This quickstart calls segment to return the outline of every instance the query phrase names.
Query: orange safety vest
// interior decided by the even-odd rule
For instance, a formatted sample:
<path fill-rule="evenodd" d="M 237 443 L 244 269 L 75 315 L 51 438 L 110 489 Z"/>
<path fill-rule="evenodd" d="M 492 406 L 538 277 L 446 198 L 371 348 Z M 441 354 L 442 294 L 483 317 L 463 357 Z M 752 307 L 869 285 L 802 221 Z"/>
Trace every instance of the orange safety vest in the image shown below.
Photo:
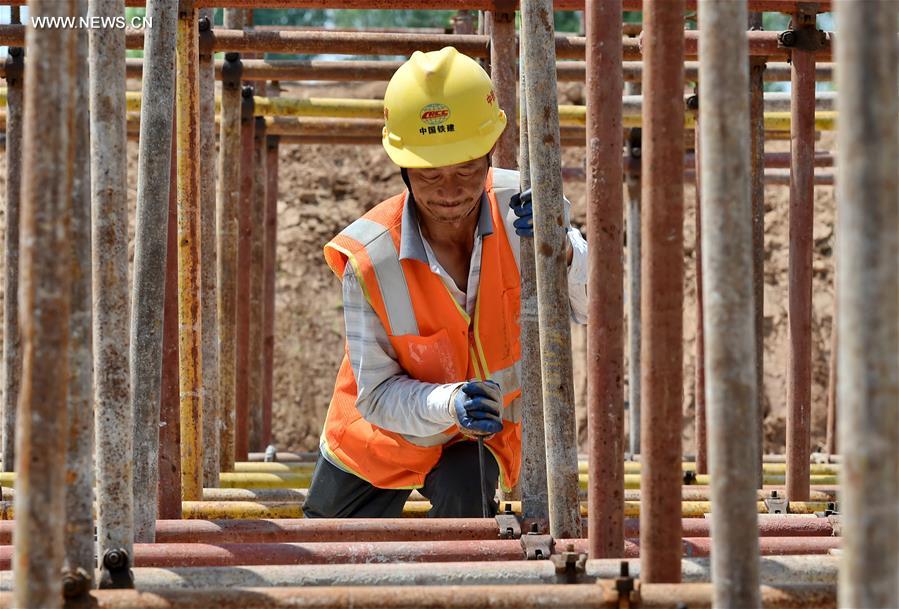
<path fill-rule="evenodd" d="M 498 204 L 491 169 L 485 187 L 495 231 L 483 238 L 480 282 L 473 319 L 455 301 L 443 281 L 419 260 L 398 258 L 405 193 L 382 202 L 336 236 L 325 246 L 324 255 L 329 266 L 341 279 L 348 261 L 353 267 L 367 300 L 384 325 L 400 365 L 411 378 L 430 383 L 449 383 L 478 379 L 493 379 L 500 384 L 504 397 L 503 429 L 485 442 L 499 464 L 501 488 L 508 490 L 518 482 L 521 458 L 521 432 L 517 405 L 521 394 L 518 370 L 520 355 L 519 333 L 520 274 L 505 231 L 503 217 L 511 189 L 502 189 L 504 204 Z M 357 389 L 346 346 L 322 434 L 321 447 L 330 459 L 378 488 L 420 488 L 448 444 L 465 440 L 455 424 L 435 436 L 422 438 L 389 431 L 367 422 L 356 407 Z"/>

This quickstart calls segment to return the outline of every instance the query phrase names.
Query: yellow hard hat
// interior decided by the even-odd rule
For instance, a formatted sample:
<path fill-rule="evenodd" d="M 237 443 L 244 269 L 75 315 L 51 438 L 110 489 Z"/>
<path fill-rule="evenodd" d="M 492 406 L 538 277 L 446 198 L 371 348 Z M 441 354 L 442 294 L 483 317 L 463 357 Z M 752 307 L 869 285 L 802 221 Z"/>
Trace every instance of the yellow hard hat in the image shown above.
<path fill-rule="evenodd" d="M 396 71 L 388 84 L 384 98 L 384 125 L 382 143 L 392 161 L 402 168 L 426 168 L 453 165 L 482 157 L 489 153 L 506 126 L 506 115 L 499 107 L 490 77 L 475 60 L 458 52 L 454 47 L 446 47 L 440 50 L 425 53 L 418 51 Z"/>

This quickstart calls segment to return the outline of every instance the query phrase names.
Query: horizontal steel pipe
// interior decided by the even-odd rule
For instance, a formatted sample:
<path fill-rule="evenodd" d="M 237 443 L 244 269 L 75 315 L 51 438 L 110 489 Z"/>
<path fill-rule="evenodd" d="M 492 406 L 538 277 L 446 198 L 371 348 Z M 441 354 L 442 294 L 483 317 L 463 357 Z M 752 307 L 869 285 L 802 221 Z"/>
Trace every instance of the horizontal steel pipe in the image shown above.
<path fill-rule="evenodd" d="M 85 602 L 94 609 L 205 609 L 212 606 L 222 609 L 297 609 L 310 608 L 321 609 L 351 607 L 355 609 L 419 609 L 424 606 L 433 609 L 617 609 L 622 607 L 615 581 L 603 580 L 595 585 L 580 586 L 568 585 L 478 586 L 448 588 L 439 586 L 341 587 L 204 590 L 199 591 L 169 590 L 149 593 L 132 590 L 112 590 L 92 591 Z M 634 600 L 626 605 L 634 609 L 673 609 L 687 605 L 692 609 L 707 609 L 711 606 L 712 584 L 683 583 L 679 584 L 643 584 Z M 761 586 L 760 595 L 763 609 L 836 609 L 836 586 L 829 584 L 792 586 Z M 15 606 L 12 595 L 4 592 L 0 597 L 0 609 Z"/>
<path fill-rule="evenodd" d="M 140 591 L 153 591 L 251 587 L 255 588 L 293 586 L 309 587 L 360 586 L 411 586 L 542 585 L 566 583 L 567 574 L 558 572 L 551 561 L 534 561 L 486 562 L 466 562 L 427 564 L 312 565 L 169 568 L 141 567 L 134 569 L 135 588 Z M 836 584 L 839 559 L 832 556 L 800 556 L 762 557 L 759 565 L 761 583 L 767 585 Z M 613 579 L 619 576 L 622 561 L 618 559 L 593 559 L 586 562 L 578 583 L 594 583 L 599 579 Z M 681 571 L 683 583 L 701 583 L 711 581 L 709 558 L 689 558 L 682 561 Z M 628 559 L 629 575 L 639 578 L 639 560 Z M 0 584 L 0 589 L 7 592 L 4 579 Z"/>
<path fill-rule="evenodd" d="M 317 564 L 412 563 L 421 562 L 502 561 L 525 560 L 520 540 L 465 540 L 461 541 L 382 542 L 195 544 L 186 543 L 148 544 L 134 544 L 133 559 L 135 567 L 176 567 Z M 827 554 L 830 550 L 840 548 L 840 537 L 807 537 L 797 538 L 767 537 L 759 539 L 761 555 Z M 685 557 L 704 557 L 709 555 L 712 539 L 707 538 L 683 538 L 681 554 Z M 587 539 L 561 539 L 555 541 L 555 553 L 570 547 L 578 553 L 587 553 Z M 11 569 L 12 546 L 0 546 L 0 570 Z M 635 558 L 639 556 L 639 544 L 634 540 L 625 540 L 624 558 Z"/>
<path fill-rule="evenodd" d="M 489 37 L 480 35 L 377 33 L 358 32 L 230 30 L 216 28 L 203 35 L 200 42 L 201 52 L 233 51 L 247 53 L 378 55 L 410 55 L 415 51 L 438 50 L 446 46 L 455 46 L 460 52 L 473 57 L 485 59 L 489 57 Z M 790 56 L 790 49 L 780 46 L 778 31 L 748 31 L 749 55 L 779 58 Z M 585 56 L 585 38 L 573 36 L 556 36 L 556 54 L 558 58 L 583 60 Z M 0 25 L 0 46 L 24 46 L 24 25 Z M 815 52 L 816 59 L 830 62 L 834 33 L 823 31 L 820 49 Z M 640 44 L 637 38 L 624 38 L 623 43 L 624 60 L 637 60 L 641 58 Z M 684 31 L 685 53 L 686 58 L 696 58 L 698 50 L 698 30 Z M 126 28 L 126 48 L 131 49 L 143 49 L 143 31 Z"/>

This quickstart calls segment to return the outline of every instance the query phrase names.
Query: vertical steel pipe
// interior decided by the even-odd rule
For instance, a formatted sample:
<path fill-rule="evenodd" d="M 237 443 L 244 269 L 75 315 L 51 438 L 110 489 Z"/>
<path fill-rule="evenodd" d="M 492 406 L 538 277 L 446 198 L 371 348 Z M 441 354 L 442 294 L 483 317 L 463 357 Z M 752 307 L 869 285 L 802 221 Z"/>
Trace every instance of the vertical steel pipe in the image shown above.
<path fill-rule="evenodd" d="M 277 218 L 279 163 L 279 136 L 267 136 L 266 141 L 266 183 L 264 255 L 264 316 L 263 327 L 264 331 L 263 364 L 263 444 L 267 446 L 272 442 L 273 371 L 274 366 L 275 318 L 275 294 L 277 259 Z"/>
<path fill-rule="evenodd" d="M 200 213 L 201 285 L 203 418 L 203 487 L 217 487 L 220 468 L 220 437 L 221 421 L 218 396 L 219 382 L 216 285 L 216 185 L 217 175 L 216 146 L 215 69 L 212 51 L 200 53 L 199 70 L 200 119 Z M 206 8 L 199 11 L 199 28 L 202 36 L 212 30 L 213 9 Z"/>
<path fill-rule="evenodd" d="M 678 512 L 682 479 L 681 465 L 683 321 L 683 282 L 684 270 L 682 236 L 684 211 L 683 182 L 684 126 L 682 105 L 671 101 L 682 98 L 684 87 L 683 55 L 684 51 L 683 16 L 685 0 L 647 0 L 644 4 L 644 45 L 643 146 L 641 304 L 643 347 L 641 354 L 641 383 L 644 406 L 641 423 L 641 573 L 647 582 L 678 582 L 681 576 L 676 564 L 681 552 L 681 523 Z"/>
<path fill-rule="evenodd" d="M 63 537 L 65 498 L 64 473 L 67 408 L 69 311 L 71 270 L 68 234 L 72 181 L 72 158 L 69 138 L 73 107 L 69 99 L 74 86 L 74 61 L 64 60 L 74 54 L 74 30 L 62 28 L 33 28 L 29 23 L 24 30 L 29 57 L 24 83 L 24 110 L 22 159 L 20 291 L 21 309 L 22 370 L 16 433 L 18 462 L 13 559 L 15 607 L 61 608 L 62 604 Z M 71 16 L 72 5 L 51 0 L 32 0 L 28 7 L 30 17 L 64 18 Z"/>
<path fill-rule="evenodd" d="M 467 10 L 458 10 L 456 14 L 451 19 L 451 23 L 454 34 L 465 35 L 476 34 L 475 21 L 475 15 L 473 11 Z"/>
<path fill-rule="evenodd" d="M 490 72 L 497 103 L 509 119 L 506 128 L 498 140 L 492 159 L 494 166 L 504 168 L 514 168 L 517 162 L 518 123 L 511 119 L 517 115 L 516 108 L 517 88 L 516 69 L 517 65 L 516 56 L 515 13 L 513 9 L 511 12 L 490 12 L 491 27 L 490 32 Z"/>
<path fill-rule="evenodd" d="M 103 556 L 111 550 L 124 550 L 130 558 L 133 540 L 133 432 L 130 402 L 129 332 L 128 221 L 125 74 L 125 30 L 116 28 L 91 28 L 90 33 L 90 104 L 92 208 L 93 329 L 95 415 L 96 421 L 97 528 L 98 555 L 101 559 L 101 584 L 106 576 Z M 124 15 L 124 0 L 90 0 L 90 14 L 96 18 L 114 18 Z"/>
<path fill-rule="evenodd" d="M 249 368 L 248 388 L 249 400 L 249 449 L 255 451 L 265 450 L 266 446 L 263 442 L 263 410 L 264 286 L 264 257 L 266 185 L 266 138 L 264 117 L 256 117 L 253 141 L 254 158 L 253 165 L 254 175 L 253 193 L 250 202 L 251 225 L 250 232 L 249 340 L 248 346 Z"/>
<path fill-rule="evenodd" d="M 834 301 L 833 318 L 831 332 L 830 349 L 827 396 L 826 430 L 825 437 L 825 454 L 834 456 L 837 452 L 837 358 L 838 340 L 837 329 L 836 288 L 835 284 L 834 289 Z M 836 268 L 834 268 L 835 282 L 836 284 Z"/>
<path fill-rule="evenodd" d="M 813 52 L 794 49 L 792 53 L 791 74 L 791 149 L 788 288 L 789 355 L 786 436 L 786 451 L 788 466 L 786 477 L 786 496 L 793 501 L 809 500 L 809 484 L 811 372 L 811 314 L 814 184 L 814 135 L 815 57 Z M 797 12 L 793 18 L 793 29 L 808 31 L 815 29 L 815 13 Z"/>
<path fill-rule="evenodd" d="M 548 501 L 545 432 L 543 413 L 542 376 L 540 353 L 534 239 L 530 237 L 520 237 L 520 272 L 521 276 L 520 315 L 520 329 L 522 405 L 522 458 L 520 487 L 522 499 L 522 514 L 523 518 L 548 519 Z M 520 35 L 519 100 L 519 157 L 520 187 L 522 191 L 531 188 L 528 133 L 525 56 L 524 50 L 526 34 L 523 29 Z"/>
<path fill-rule="evenodd" d="M 248 457 L 249 445 L 249 402 L 250 398 L 248 377 L 250 373 L 250 293 L 251 271 L 252 209 L 255 175 L 254 144 L 255 118 L 254 120 L 253 86 L 244 86 L 241 92 L 242 96 L 240 115 L 240 165 L 243 169 L 240 174 L 236 286 L 236 379 L 235 460 L 246 461 Z"/>
<path fill-rule="evenodd" d="M 19 325 L 18 296 L 20 242 L 19 237 L 21 173 L 24 72 L 24 48 L 10 46 L 6 62 L 7 99 L 6 118 L 6 187 L 3 284 L 3 342 L 2 361 L 3 371 L 2 428 L 0 432 L 0 466 L 4 472 L 14 472 L 16 415 L 22 368 Z"/>
<path fill-rule="evenodd" d="M 137 207 L 135 232 L 134 275 L 130 337 L 131 353 L 131 405 L 133 417 L 133 441 L 136 448 L 134 466 L 134 529 L 136 542 L 154 541 L 157 512 L 157 490 L 159 478 L 159 435 L 167 234 L 173 123 L 177 0 L 148 0 L 147 15 L 153 22 L 153 27 L 146 30 L 144 41 L 144 60 L 138 165 Z"/>
<path fill-rule="evenodd" d="M 222 72 L 221 105 L 218 170 L 219 178 L 217 195 L 216 224 L 217 275 L 216 281 L 219 381 L 218 397 L 221 420 L 220 449 L 220 471 L 231 471 L 235 462 L 236 321 L 237 249 L 238 229 L 237 214 L 240 190 L 240 124 L 241 102 L 240 82 L 241 63 L 238 53 L 226 53 Z M 225 9 L 225 27 L 242 27 L 241 23 L 235 23 L 241 12 L 232 9 Z"/>
<path fill-rule="evenodd" d="M 756 424 L 755 324 L 753 298 L 753 256 L 750 152 L 749 69 L 746 2 L 699 2 L 700 83 L 699 101 L 702 179 L 700 201 L 705 228 L 702 232 L 702 267 L 706 276 L 702 296 L 704 302 L 706 385 L 712 502 L 712 567 L 714 571 L 713 607 L 761 607 L 759 588 L 759 546 L 755 475 L 757 459 L 754 433 L 748 433 Z"/>
<path fill-rule="evenodd" d="M 550 530 L 554 537 L 580 536 L 581 530 L 578 502 L 577 445 L 574 405 L 570 324 L 570 307 L 568 300 L 566 248 L 567 244 L 565 213 L 561 177 L 560 138 L 557 97 L 553 13 L 551 0 L 525 0 L 522 4 L 522 28 L 525 32 L 525 66 L 526 70 L 530 168 L 534 205 L 536 275 L 547 457 Z"/>
<path fill-rule="evenodd" d="M 181 476 L 182 496 L 184 500 L 201 500 L 203 487 L 202 400 L 201 280 L 200 276 L 201 256 L 200 202 L 199 61 L 197 11 L 190 2 L 182 2 L 178 13 L 176 59 L 177 65 L 176 94 L 177 123 L 178 257 L 179 380 L 180 394 Z"/>
<path fill-rule="evenodd" d="M 765 247 L 764 239 L 765 217 L 765 155 L 764 100 L 763 96 L 766 65 L 766 57 L 750 57 L 750 115 L 751 161 L 752 165 L 751 184 L 752 201 L 754 306 L 756 353 L 756 394 L 758 421 L 755 427 L 758 460 L 757 473 L 757 486 L 762 489 L 763 483 L 762 461 L 764 453 L 764 273 Z M 752 12 L 749 18 L 749 26 L 751 30 L 762 30 L 762 13 Z"/>
<path fill-rule="evenodd" d="M 95 569 L 94 546 L 94 429 L 91 266 L 91 175 L 89 103 L 88 32 L 77 29 L 74 33 L 76 49 L 72 59 L 75 63 L 74 100 L 75 109 L 72 135 L 74 148 L 70 226 L 71 250 L 71 282 L 69 340 L 68 432 L 67 437 L 66 478 L 65 571 L 68 578 L 80 584 L 80 589 L 72 592 L 84 592 L 91 587 Z M 88 0 L 77 0 L 75 12 L 79 15 L 87 14 Z"/>
<path fill-rule="evenodd" d="M 178 267 L 177 252 L 178 248 L 177 225 L 177 142 L 173 129 L 169 183 L 169 192 L 167 226 L 167 244 L 164 298 L 162 370 L 159 438 L 158 518 L 163 519 L 178 519 L 182 517 L 181 502 L 180 413 L 178 335 Z"/>
<path fill-rule="evenodd" d="M 589 522 L 589 555 L 595 558 L 620 557 L 624 550 L 624 443 L 623 380 L 624 375 L 623 214 L 622 106 L 620 102 L 623 93 L 622 48 L 622 0 L 601 0 L 585 5 L 587 44 L 586 58 L 587 136 L 587 239 L 589 243 L 587 366 L 587 387 L 588 462 L 589 472 L 588 499 L 593 515 Z"/>
<path fill-rule="evenodd" d="M 625 177 L 628 201 L 626 221 L 627 269 L 628 365 L 628 451 L 632 456 L 640 453 L 641 387 L 640 383 L 641 339 L 641 182 L 640 174 L 641 134 L 640 128 L 632 128 L 628 134 L 627 149 L 627 168 Z M 627 82 L 626 89 L 630 94 L 639 89 L 639 85 Z"/>
<path fill-rule="evenodd" d="M 697 111 L 694 132 L 695 194 L 695 233 L 694 250 L 696 301 L 695 375 L 694 379 L 695 407 L 694 423 L 696 455 L 695 470 L 697 474 L 708 474 L 707 450 L 708 446 L 707 425 L 707 413 L 705 389 L 705 370 L 703 314 L 703 283 L 701 185 L 702 181 L 701 158 L 701 120 Z M 698 90 L 696 100 L 698 104 Z"/>
<path fill-rule="evenodd" d="M 836 4 L 841 36 L 837 51 L 838 111 L 840 115 L 837 137 L 839 160 L 837 168 L 837 255 L 839 262 L 837 294 L 838 333 L 837 382 L 843 467 L 841 503 L 843 538 L 838 594 L 840 608 L 899 607 L 899 419 L 899 328 L 899 272 L 896 261 L 899 256 L 899 213 L 899 97 L 897 26 L 897 4 L 888 0 L 858 3 L 839 0 Z"/>

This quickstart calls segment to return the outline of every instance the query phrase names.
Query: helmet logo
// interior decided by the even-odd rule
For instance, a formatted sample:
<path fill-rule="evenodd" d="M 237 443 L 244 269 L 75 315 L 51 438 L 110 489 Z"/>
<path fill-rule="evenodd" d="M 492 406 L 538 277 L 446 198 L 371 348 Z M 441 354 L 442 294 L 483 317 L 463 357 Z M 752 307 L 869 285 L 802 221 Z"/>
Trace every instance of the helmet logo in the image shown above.
<path fill-rule="evenodd" d="M 449 107 L 444 104 L 438 103 L 430 104 L 423 107 L 420 112 L 420 119 L 424 124 L 433 126 L 443 124 L 449 119 L 450 113 Z"/>

